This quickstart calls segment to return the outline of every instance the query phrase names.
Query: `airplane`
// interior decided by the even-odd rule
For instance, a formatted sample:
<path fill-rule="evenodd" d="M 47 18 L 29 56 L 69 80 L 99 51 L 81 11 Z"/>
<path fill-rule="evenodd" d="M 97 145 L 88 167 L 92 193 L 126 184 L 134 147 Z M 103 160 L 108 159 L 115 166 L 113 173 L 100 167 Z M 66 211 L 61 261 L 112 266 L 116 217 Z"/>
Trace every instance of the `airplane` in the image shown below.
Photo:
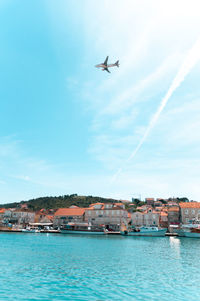
<path fill-rule="evenodd" d="M 111 73 L 108 68 L 117 66 L 118 68 L 119 66 L 119 60 L 115 62 L 117 63 L 111 64 L 107 64 L 108 60 L 108 56 L 107 56 L 104 62 L 104 63 L 96 65 L 95 67 L 100 68 L 102 68 L 102 71 L 106 71 L 105 70 L 110 73 Z"/>

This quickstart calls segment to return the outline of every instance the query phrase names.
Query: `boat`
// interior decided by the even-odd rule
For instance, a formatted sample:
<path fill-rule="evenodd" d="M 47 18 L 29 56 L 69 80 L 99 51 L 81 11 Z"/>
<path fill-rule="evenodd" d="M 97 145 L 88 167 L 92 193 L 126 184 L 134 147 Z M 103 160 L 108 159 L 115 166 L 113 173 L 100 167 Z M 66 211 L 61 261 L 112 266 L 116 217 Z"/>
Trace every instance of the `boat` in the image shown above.
<path fill-rule="evenodd" d="M 186 225 L 181 228 L 179 233 L 177 234 L 180 236 L 192 238 L 200 238 L 200 225 L 198 224 L 194 224 L 190 225 Z"/>
<path fill-rule="evenodd" d="M 40 233 L 60 233 L 60 230 L 58 229 L 42 229 L 41 228 Z"/>
<path fill-rule="evenodd" d="M 104 233 L 107 235 L 120 235 L 121 234 L 120 231 L 116 231 L 107 229 L 104 229 Z"/>
<path fill-rule="evenodd" d="M 91 225 L 91 223 L 69 223 L 60 228 L 60 232 L 63 234 L 91 234 L 100 235 L 105 234 L 104 231 L 104 227 L 103 225 L 99 226 L 95 225 Z"/>
<path fill-rule="evenodd" d="M 192 228 L 188 231 L 185 231 L 185 237 L 196 238 L 200 238 L 200 228 Z"/>
<path fill-rule="evenodd" d="M 29 228 L 25 228 L 21 230 L 21 232 L 26 233 L 40 233 L 40 230 L 39 229 Z"/>
<path fill-rule="evenodd" d="M 159 228 L 155 226 L 149 226 L 133 227 L 133 226 L 126 229 L 122 229 L 121 233 L 122 235 L 133 236 L 151 236 L 158 237 L 165 236 L 167 229 L 168 228 Z"/>
<path fill-rule="evenodd" d="M 183 224 L 178 228 L 176 229 L 176 233 L 177 233 L 179 237 L 195 237 L 200 238 L 200 224 L 198 220 L 197 222 L 195 222 L 188 224 Z"/>

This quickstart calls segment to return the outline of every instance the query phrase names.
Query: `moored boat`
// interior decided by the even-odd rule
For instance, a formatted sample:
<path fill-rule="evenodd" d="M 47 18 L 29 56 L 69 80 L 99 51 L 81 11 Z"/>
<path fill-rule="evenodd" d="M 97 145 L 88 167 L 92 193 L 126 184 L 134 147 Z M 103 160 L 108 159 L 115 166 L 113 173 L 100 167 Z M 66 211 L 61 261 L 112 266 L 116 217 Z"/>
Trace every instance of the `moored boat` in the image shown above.
<path fill-rule="evenodd" d="M 91 234 L 100 235 L 105 234 L 104 231 L 104 227 L 102 226 L 91 225 L 90 223 L 69 223 L 64 226 L 60 228 L 60 232 L 63 234 Z"/>
<path fill-rule="evenodd" d="M 40 233 L 40 230 L 39 229 L 25 228 L 21 230 L 21 232 L 26 233 Z"/>
<path fill-rule="evenodd" d="M 185 228 L 182 229 L 183 235 L 181 236 L 192 238 L 200 238 L 200 226 L 198 225 L 194 226 Z"/>
<path fill-rule="evenodd" d="M 179 228 L 176 229 L 176 233 L 177 233 L 179 237 L 195 237 L 200 238 L 200 226 L 199 222 L 195 222 L 195 223 L 186 224 L 182 224 Z"/>
<path fill-rule="evenodd" d="M 120 231 L 115 231 L 107 229 L 105 229 L 104 232 L 106 235 L 120 235 L 121 234 Z"/>
<path fill-rule="evenodd" d="M 143 226 L 139 227 L 131 227 L 127 229 L 123 229 L 121 232 L 122 235 L 133 236 L 153 236 L 158 237 L 165 236 L 167 229 L 168 228 L 160 228 L 153 226 Z"/>

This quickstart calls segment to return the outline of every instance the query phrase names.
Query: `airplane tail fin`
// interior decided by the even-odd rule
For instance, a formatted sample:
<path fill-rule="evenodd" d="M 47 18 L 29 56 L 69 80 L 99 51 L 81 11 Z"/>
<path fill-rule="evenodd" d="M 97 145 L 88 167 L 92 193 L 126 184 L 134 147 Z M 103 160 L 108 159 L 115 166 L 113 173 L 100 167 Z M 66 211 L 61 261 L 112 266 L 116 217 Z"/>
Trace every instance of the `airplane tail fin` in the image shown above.
<path fill-rule="evenodd" d="M 120 60 L 116 61 L 115 65 L 118 67 L 119 67 L 119 61 Z"/>

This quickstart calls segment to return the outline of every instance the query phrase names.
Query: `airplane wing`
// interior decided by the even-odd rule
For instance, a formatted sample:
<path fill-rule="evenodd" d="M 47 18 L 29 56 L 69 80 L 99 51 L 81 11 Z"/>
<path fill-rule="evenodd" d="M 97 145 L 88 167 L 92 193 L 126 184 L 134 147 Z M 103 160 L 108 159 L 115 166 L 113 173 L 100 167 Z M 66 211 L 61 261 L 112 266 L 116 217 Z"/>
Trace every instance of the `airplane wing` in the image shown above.
<path fill-rule="evenodd" d="M 111 73 L 108 68 L 104 68 L 104 70 L 105 70 L 110 73 Z"/>
<path fill-rule="evenodd" d="M 105 62 L 104 60 L 104 65 L 107 66 L 108 58 L 108 57 L 107 55 Z"/>

